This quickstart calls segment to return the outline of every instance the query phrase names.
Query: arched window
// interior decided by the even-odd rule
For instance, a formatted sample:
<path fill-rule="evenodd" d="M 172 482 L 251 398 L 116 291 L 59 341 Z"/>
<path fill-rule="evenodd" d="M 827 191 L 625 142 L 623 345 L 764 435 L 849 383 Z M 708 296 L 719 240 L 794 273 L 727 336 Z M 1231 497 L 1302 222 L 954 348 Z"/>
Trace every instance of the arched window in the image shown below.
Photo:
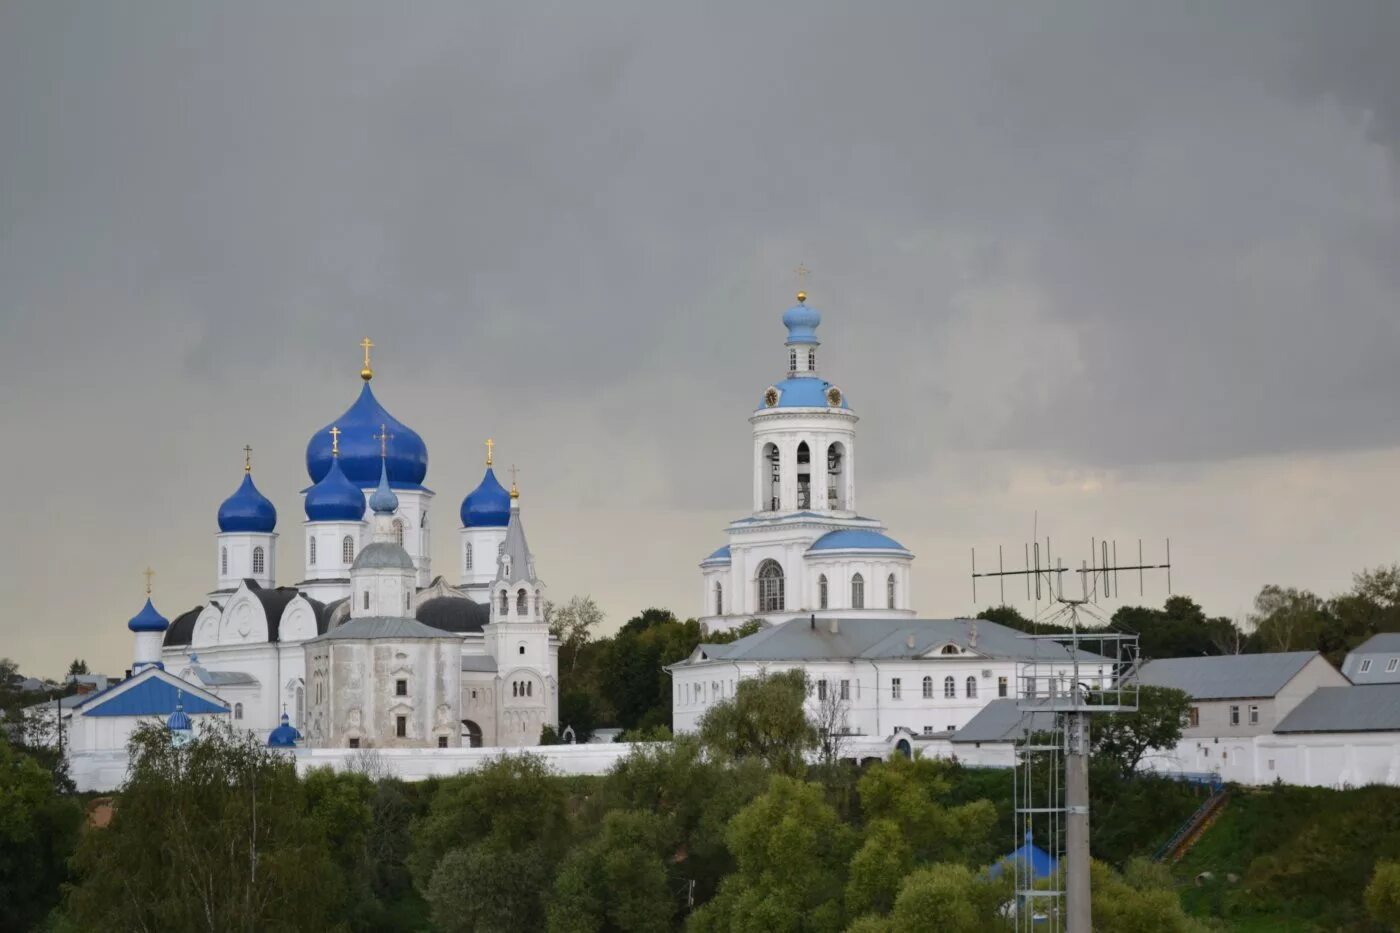
<path fill-rule="evenodd" d="M 829 589 L 827 577 L 823 573 L 818 580 L 818 600 L 820 609 L 827 609 L 829 606 Z"/>
<path fill-rule="evenodd" d="M 355 552 L 355 544 L 352 536 L 346 535 L 342 541 L 342 561 L 348 564 L 354 562 Z"/>
<path fill-rule="evenodd" d="M 896 608 L 896 579 L 894 574 L 890 574 L 887 578 L 887 608 L 892 609 Z"/>
<path fill-rule="evenodd" d="M 816 350 L 809 348 L 807 352 L 807 369 L 810 371 L 816 371 Z"/>
<path fill-rule="evenodd" d="M 864 609 L 864 582 L 861 574 L 857 573 L 852 577 L 851 584 L 851 607 L 855 609 Z"/>
<path fill-rule="evenodd" d="M 532 682 L 525 682 L 526 694 L 528 697 L 533 695 L 532 685 L 533 686 Z"/>
<path fill-rule="evenodd" d="M 405 595 L 405 610 L 410 612 L 411 608 L 411 594 L 406 592 Z"/>
<path fill-rule="evenodd" d="M 802 509 L 807 509 L 811 507 L 811 459 L 810 448 L 805 440 L 799 443 L 796 455 L 797 471 L 797 508 Z"/>
<path fill-rule="evenodd" d="M 221 548 L 220 565 L 220 571 L 222 575 L 227 575 L 228 571 L 228 555 L 227 548 Z"/>
<path fill-rule="evenodd" d="M 798 357 L 796 348 L 789 348 L 789 371 L 794 373 L 797 369 L 797 363 Z"/>
<path fill-rule="evenodd" d="M 975 676 L 969 676 L 966 680 L 965 688 L 966 698 L 977 698 L 977 682 Z"/>
<path fill-rule="evenodd" d="M 715 615 L 723 615 L 724 611 L 723 590 L 722 582 L 717 581 L 715 585 Z"/>
<path fill-rule="evenodd" d="M 505 543 L 503 539 L 502 541 L 498 543 L 497 553 L 498 559 L 504 555 Z"/>
<path fill-rule="evenodd" d="M 933 680 L 931 676 L 925 676 L 922 681 L 922 694 L 924 699 L 932 699 L 934 695 L 933 690 Z"/>
<path fill-rule="evenodd" d="M 940 652 L 943 655 L 958 655 L 960 652 L 957 646 L 950 644 L 943 647 Z"/>
<path fill-rule="evenodd" d="M 405 528 L 402 519 L 395 519 L 393 523 L 393 531 L 396 543 L 400 546 L 404 545 Z"/>
<path fill-rule="evenodd" d="M 243 704 L 239 702 L 234 704 L 233 711 L 233 718 L 236 720 L 242 720 L 243 716 Z"/>
<path fill-rule="evenodd" d="M 944 678 L 944 694 L 945 698 L 956 698 L 956 693 L 955 680 L 951 675 Z"/>
<path fill-rule="evenodd" d="M 509 610 L 509 594 L 505 591 L 500 592 L 500 614 L 504 616 L 508 614 Z"/>
<path fill-rule="evenodd" d="M 512 693 L 513 697 L 517 697 L 519 694 L 519 682 L 512 682 Z"/>
<path fill-rule="evenodd" d="M 767 510 L 778 510 L 781 505 L 781 456 L 776 444 L 765 445 L 764 458 L 769 465 L 768 493 L 766 506 Z"/>
<path fill-rule="evenodd" d="M 528 615 L 528 595 L 526 590 L 522 588 L 517 592 L 516 607 L 516 611 L 518 615 L 524 616 Z"/>
<path fill-rule="evenodd" d="M 464 547 L 464 568 L 469 571 L 473 569 L 473 547 L 471 542 L 467 542 Z"/>
<path fill-rule="evenodd" d="M 309 566 L 315 566 L 317 561 L 317 554 L 316 541 L 315 537 L 311 537 L 308 542 L 308 560 Z"/>
<path fill-rule="evenodd" d="M 847 508 L 845 497 L 845 484 L 842 478 L 844 463 L 845 451 L 843 445 L 839 443 L 831 443 L 827 449 L 827 505 L 829 509 L 842 510 Z"/>
<path fill-rule="evenodd" d="M 252 556 L 252 573 L 256 576 L 264 573 L 265 565 L 265 553 L 263 548 L 260 546 L 254 548 Z"/>
<path fill-rule="evenodd" d="M 368 611 L 370 607 L 370 595 L 368 590 L 363 591 L 363 609 Z"/>
<path fill-rule="evenodd" d="M 763 561 L 758 570 L 759 612 L 783 611 L 785 607 L 784 578 L 782 567 L 775 561 L 770 559 Z"/>

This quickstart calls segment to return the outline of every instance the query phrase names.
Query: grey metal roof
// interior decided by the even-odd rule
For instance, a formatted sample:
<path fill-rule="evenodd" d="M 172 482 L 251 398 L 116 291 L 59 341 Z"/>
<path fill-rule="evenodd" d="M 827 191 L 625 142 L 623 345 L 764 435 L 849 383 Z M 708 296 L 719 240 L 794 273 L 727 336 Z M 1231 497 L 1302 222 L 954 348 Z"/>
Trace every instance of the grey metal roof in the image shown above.
<path fill-rule="evenodd" d="M 962 728 L 955 731 L 950 737 L 950 741 L 957 743 L 1015 741 L 1024 737 L 1028 731 L 1049 731 L 1055 727 L 1055 713 L 1048 711 L 1024 711 L 1017 705 L 1021 702 L 1014 698 L 993 699 Z"/>
<path fill-rule="evenodd" d="M 403 546 L 393 542 L 377 541 L 365 546 L 357 555 L 352 565 L 352 572 L 364 569 L 395 569 L 411 571 L 415 569 L 412 561 Z"/>
<path fill-rule="evenodd" d="M 488 655 L 462 655 L 460 671 L 467 672 L 494 672 L 498 670 L 496 659 Z"/>
<path fill-rule="evenodd" d="M 415 608 L 414 614 L 417 619 L 427 625 L 447 632 L 460 633 L 481 632 L 490 619 L 489 606 L 474 601 L 464 596 L 443 596 L 435 597 L 419 602 Z"/>
<path fill-rule="evenodd" d="M 1356 684 L 1400 683 L 1400 662 L 1395 671 L 1387 671 L 1392 659 L 1400 659 L 1400 632 L 1377 634 L 1351 651 L 1344 660 L 1341 671 L 1349 679 Z M 1367 671 L 1361 671 L 1362 663 L 1365 659 L 1371 662 Z"/>
<path fill-rule="evenodd" d="M 243 672 L 231 671 L 211 671 L 201 667 L 196 667 L 193 672 L 198 680 L 206 686 L 245 686 L 256 685 L 260 682 L 251 675 Z"/>
<path fill-rule="evenodd" d="M 840 619 L 837 632 L 831 632 L 831 619 L 797 618 L 726 645 L 702 645 L 696 661 L 686 660 L 680 666 L 717 660 L 789 661 L 922 658 L 950 643 L 969 653 L 954 656 L 964 660 L 971 656 L 991 659 L 1042 660 L 1069 660 L 1069 652 L 1062 645 L 1041 639 L 1028 639 L 1020 632 L 990 621 L 962 619 L 930 620 L 906 619 Z M 1105 661 L 1096 655 L 1080 653 L 1081 660 L 1090 663 Z"/>
<path fill-rule="evenodd" d="M 523 582 L 530 585 L 537 583 L 533 561 L 526 538 L 521 518 L 518 499 L 512 499 L 510 515 L 501 555 L 498 559 L 498 570 L 494 582 L 512 584 Z"/>
<path fill-rule="evenodd" d="M 1142 685 L 1178 688 L 1197 700 L 1274 697 L 1311 659 L 1319 656 L 1317 652 L 1298 652 L 1169 658 L 1150 661 L 1141 668 L 1137 679 Z"/>
<path fill-rule="evenodd" d="M 362 639 L 454 639 L 454 634 L 427 626 L 415 619 L 375 616 L 352 619 L 311 640 L 317 642 L 332 640 Z"/>
<path fill-rule="evenodd" d="M 1400 683 L 1318 688 L 1289 713 L 1274 729 L 1275 733 L 1400 731 Z"/>

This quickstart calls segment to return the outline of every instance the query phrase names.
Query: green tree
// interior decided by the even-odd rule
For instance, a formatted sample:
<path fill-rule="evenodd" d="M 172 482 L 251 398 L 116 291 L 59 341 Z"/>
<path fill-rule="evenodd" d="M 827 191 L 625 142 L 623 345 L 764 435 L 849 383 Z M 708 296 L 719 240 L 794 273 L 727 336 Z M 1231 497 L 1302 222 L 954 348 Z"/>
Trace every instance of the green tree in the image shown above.
<path fill-rule="evenodd" d="M 730 823 L 726 836 L 738 868 L 722 882 L 717 896 L 691 917 L 690 928 L 697 931 L 729 931 L 733 933 L 802 933 L 841 930 L 844 920 L 841 897 L 845 881 L 845 869 L 853 844 L 853 834 L 824 800 L 821 787 L 778 774 L 772 778 L 768 791 L 743 808 Z"/>
<path fill-rule="evenodd" d="M 575 596 L 561 608 L 546 602 L 545 615 L 551 633 L 561 642 L 561 653 L 569 658 L 569 672 L 575 670 L 581 649 L 590 639 L 593 633 L 604 621 L 604 614 L 591 596 Z"/>
<path fill-rule="evenodd" d="M 818 745 L 817 729 L 808 720 L 804 708 L 807 691 L 807 677 L 801 669 L 739 680 L 734 696 L 711 707 L 700 720 L 698 732 L 701 742 L 708 751 L 722 760 L 735 761 L 754 757 L 776 771 L 788 774 L 800 774 L 805 770 L 804 754 Z"/>
<path fill-rule="evenodd" d="M 1366 907 L 1371 917 L 1393 929 L 1400 929 L 1400 861 L 1379 861 L 1365 890 L 1364 897 Z"/>
<path fill-rule="evenodd" d="M 917 863 L 958 862 L 971 866 L 981 866 L 991 861 L 993 855 L 992 836 L 997 818 L 994 806 L 984 799 L 955 806 L 945 806 L 951 790 L 952 765 L 935 759 L 896 757 L 873 766 L 860 778 L 857 787 L 863 816 L 868 821 L 889 821 L 899 828 Z"/>
<path fill-rule="evenodd" d="M 846 891 L 846 907 L 848 914 L 886 913 L 892 908 L 902 881 L 913 867 L 913 854 L 899 825 L 891 819 L 876 819 L 867 826 L 863 843 L 851 860 Z"/>
<path fill-rule="evenodd" d="M 1090 735 L 1094 753 L 1102 760 L 1111 761 L 1123 777 L 1133 776 L 1145 754 L 1154 749 L 1171 749 L 1179 742 L 1189 714 L 1192 699 L 1183 691 L 1166 687 L 1142 686 L 1139 690 L 1137 711 L 1096 716 Z"/>
<path fill-rule="evenodd" d="M 0 732 L 0 929 L 15 930 L 34 928 L 59 900 L 60 885 L 68 878 L 67 860 L 76 845 L 83 816 L 82 808 L 75 800 L 58 795 L 52 774 L 38 761 L 9 745 Z"/>
<path fill-rule="evenodd" d="M 434 928 L 445 933 L 512 933 L 543 928 L 545 921 L 544 896 L 548 894 L 551 873 L 550 856 L 540 845 L 511 846 L 501 837 L 492 837 L 487 840 L 451 850 L 436 865 L 426 892 Z"/>
<path fill-rule="evenodd" d="M 615 810 L 605 816 L 599 836 L 574 850 L 560 868 L 548 910 L 549 930 L 553 933 L 602 933 L 606 931 L 628 931 L 632 933 L 660 933 L 669 929 L 677 906 L 671 892 L 666 862 L 676 849 L 671 827 L 661 815 L 635 810 Z"/>
<path fill-rule="evenodd" d="M 131 767 L 111 824 L 104 831 L 84 833 L 73 861 L 77 881 L 69 891 L 65 908 L 68 921 L 80 929 L 163 930 L 272 930 L 327 929 L 336 926 L 341 905 L 334 903 L 335 870 L 321 826 L 309 815 L 305 792 L 290 759 L 261 745 L 251 734 L 224 724 L 211 724 L 189 745 L 176 749 L 164 727 L 149 725 L 139 728 L 131 740 Z"/>
<path fill-rule="evenodd" d="M 70 664 L 68 671 L 68 675 L 84 675 L 89 674 L 88 666 L 85 660 L 79 659 L 74 659 Z"/>
<path fill-rule="evenodd" d="M 936 864 L 915 871 L 904 879 L 895 902 L 889 925 L 890 933 L 918 933 L 935 930 L 951 933 L 976 933 L 993 928 L 997 922 L 996 909 L 1003 900 L 996 895 L 1002 890 L 1000 886 L 978 878 L 966 866 L 954 864 Z"/>
<path fill-rule="evenodd" d="M 1317 650 L 1322 634 L 1328 623 L 1325 602 L 1310 591 L 1282 587 L 1271 584 L 1263 587 L 1254 600 L 1254 611 L 1250 616 L 1254 642 L 1261 651 L 1278 652 L 1306 650 Z"/>
<path fill-rule="evenodd" d="M 1096 860 L 1091 864 L 1091 898 L 1095 933 L 1196 933 L 1204 928 L 1186 914 L 1173 887 L 1170 874 L 1160 866 L 1150 865 L 1138 858 L 1129 863 L 1122 876 L 1107 865 Z"/>

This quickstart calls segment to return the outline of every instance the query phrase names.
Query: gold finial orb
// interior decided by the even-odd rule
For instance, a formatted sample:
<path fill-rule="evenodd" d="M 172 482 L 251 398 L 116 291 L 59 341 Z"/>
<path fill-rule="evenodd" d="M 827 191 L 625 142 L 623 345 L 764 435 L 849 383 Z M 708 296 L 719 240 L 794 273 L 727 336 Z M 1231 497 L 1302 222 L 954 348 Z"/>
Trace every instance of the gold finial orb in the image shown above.
<path fill-rule="evenodd" d="M 797 291 L 796 298 L 799 304 L 805 303 L 807 296 L 805 291 Z"/>
<path fill-rule="evenodd" d="M 518 469 L 513 463 L 510 469 L 512 478 L 512 482 L 510 490 L 510 499 L 518 499 L 520 495 L 517 482 L 517 477 Z"/>

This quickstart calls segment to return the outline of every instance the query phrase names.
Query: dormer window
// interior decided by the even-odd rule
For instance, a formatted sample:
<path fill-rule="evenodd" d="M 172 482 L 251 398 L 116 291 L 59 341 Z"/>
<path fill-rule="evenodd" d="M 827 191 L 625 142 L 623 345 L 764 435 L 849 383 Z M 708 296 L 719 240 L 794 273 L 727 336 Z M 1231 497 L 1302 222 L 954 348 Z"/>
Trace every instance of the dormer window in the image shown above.
<path fill-rule="evenodd" d="M 1371 659 L 1363 659 L 1360 664 L 1359 673 L 1368 673 L 1371 667 Z"/>
<path fill-rule="evenodd" d="M 950 644 L 945 646 L 941 649 L 940 654 L 945 655 L 956 655 L 960 654 L 960 649 L 954 645 Z"/>

